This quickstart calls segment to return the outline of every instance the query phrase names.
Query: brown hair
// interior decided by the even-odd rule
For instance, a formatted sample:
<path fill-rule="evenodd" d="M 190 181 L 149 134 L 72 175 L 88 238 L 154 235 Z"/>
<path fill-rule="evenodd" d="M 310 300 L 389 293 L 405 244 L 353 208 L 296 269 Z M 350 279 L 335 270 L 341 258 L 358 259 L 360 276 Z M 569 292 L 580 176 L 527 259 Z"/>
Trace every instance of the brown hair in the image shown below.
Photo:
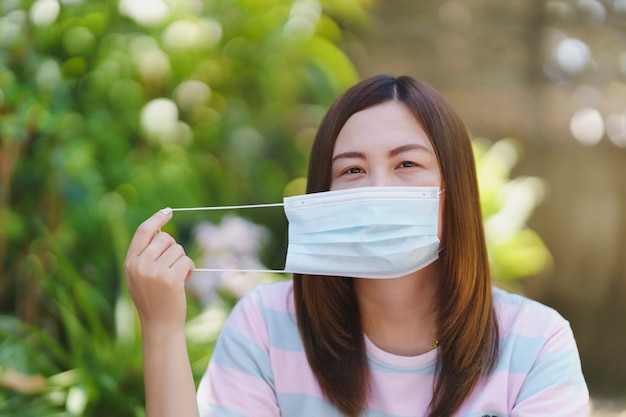
<path fill-rule="evenodd" d="M 429 85 L 406 76 L 396 77 L 381 75 L 360 82 L 341 95 L 331 106 L 320 124 L 311 153 L 307 187 L 307 193 L 330 190 L 332 156 L 337 136 L 349 117 L 361 110 L 392 100 L 400 101 L 411 111 L 429 137 L 438 159 L 446 195 L 443 216 L 442 250 L 440 254 L 442 277 L 437 293 L 439 349 L 436 368 L 437 373 L 429 411 L 429 417 L 447 417 L 456 412 L 478 383 L 480 377 L 492 371 L 498 352 L 498 329 L 493 308 L 488 261 L 480 208 L 474 158 L 469 135 L 461 119 L 448 102 Z M 345 415 L 355 417 L 367 406 L 369 373 L 359 309 L 351 278 L 294 274 L 294 292 L 298 324 L 309 363 L 325 396 Z"/>

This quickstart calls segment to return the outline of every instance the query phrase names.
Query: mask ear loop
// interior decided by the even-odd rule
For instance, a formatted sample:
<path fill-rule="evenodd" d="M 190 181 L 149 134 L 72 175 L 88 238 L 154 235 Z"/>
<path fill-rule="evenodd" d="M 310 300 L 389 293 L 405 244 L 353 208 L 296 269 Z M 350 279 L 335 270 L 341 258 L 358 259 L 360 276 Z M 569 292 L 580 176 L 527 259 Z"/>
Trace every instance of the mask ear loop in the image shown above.
<path fill-rule="evenodd" d="M 195 207 L 173 208 L 168 209 L 172 212 L 179 211 L 208 211 L 227 210 L 242 209 L 255 208 L 276 207 L 280 207 L 284 206 L 284 203 L 265 203 L 267 204 L 245 205 L 217 206 L 207 207 Z M 161 232 L 161 229 L 158 230 Z"/>
<path fill-rule="evenodd" d="M 227 210 L 242 209 L 253 208 L 276 207 L 280 207 L 284 206 L 284 203 L 265 203 L 267 204 L 246 205 L 242 205 L 224 206 L 202 207 L 194 207 L 176 208 L 172 208 L 171 211 L 208 211 Z"/>
<path fill-rule="evenodd" d="M 443 193 L 447 190 L 445 188 L 441 188 L 438 193 L 438 197 L 440 197 L 442 193 Z M 437 254 L 439 257 L 440 253 L 445 249 L 443 246 L 439 248 Z"/>
<path fill-rule="evenodd" d="M 256 208 L 279 207 L 285 206 L 283 202 L 279 203 L 270 203 L 251 205 L 238 205 L 224 206 L 202 207 L 195 207 L 169 208 L 170 212 L 181 211 L 207 211 L 230 210 L 241 209 Z M 289 273 L 291 272 L 280 270 L 249 270 L 227 269 L 209 269 L 195 268 L 194 272 L 238 272 L 261 273 Z M 161 228 L 159 228 L 159 233 L 161 233 Z"/>

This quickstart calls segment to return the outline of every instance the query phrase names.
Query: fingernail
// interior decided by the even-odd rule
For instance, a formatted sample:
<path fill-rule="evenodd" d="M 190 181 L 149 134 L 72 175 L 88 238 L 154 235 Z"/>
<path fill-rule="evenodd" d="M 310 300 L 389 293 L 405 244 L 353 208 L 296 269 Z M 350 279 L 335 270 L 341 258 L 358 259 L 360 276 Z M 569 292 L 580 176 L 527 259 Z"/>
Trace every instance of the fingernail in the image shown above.
<path fill-rule="evenodd" d="M 162 208 L 161 213 L 165 215 L 169 215 L 172 211 L 172 209 L 168 207 L 163 209 Z"/>

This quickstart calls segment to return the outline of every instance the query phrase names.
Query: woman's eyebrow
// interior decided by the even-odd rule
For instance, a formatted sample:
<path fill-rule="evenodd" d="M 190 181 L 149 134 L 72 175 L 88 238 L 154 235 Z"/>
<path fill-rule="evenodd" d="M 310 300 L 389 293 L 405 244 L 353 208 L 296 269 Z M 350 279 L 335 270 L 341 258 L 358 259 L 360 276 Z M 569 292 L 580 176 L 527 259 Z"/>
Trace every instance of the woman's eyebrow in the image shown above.
<path fill-rule="evenodd" d="M 431 150 L 425 146 L 420 144 L 411 143 L 411 144 L 402 145 L 402 146 L 393 149 L 389 151 L 389 156 L 395 156 L 404 152 L 413 150 L 424 151 L 432 154 Z"/>
<path fill-rule="evenodd" d="M 348 158 L 354 158 L 365 159 L 365 155 L 363 153 L 354 151 L 348 151 L 350 152 L 346 152 L 335 155 L 332 159 L 333 162 L 337 160 L 337 159 Z"/>
<path fill-rule="evenodd" d="M 424 145 L 411 143 L 412 144 L 403 145 L 393 149 L 388 152 L 389 156 L 395 156 L 404 152 L 415 150 L 431 153 L 432 155 L 432 151 Z M 332 159 L 333 162 L 339 159 L 345 159 L 352 158 L 365 159 L 364 153 L 355 151 L 348 151 L 335 155 Z"/>

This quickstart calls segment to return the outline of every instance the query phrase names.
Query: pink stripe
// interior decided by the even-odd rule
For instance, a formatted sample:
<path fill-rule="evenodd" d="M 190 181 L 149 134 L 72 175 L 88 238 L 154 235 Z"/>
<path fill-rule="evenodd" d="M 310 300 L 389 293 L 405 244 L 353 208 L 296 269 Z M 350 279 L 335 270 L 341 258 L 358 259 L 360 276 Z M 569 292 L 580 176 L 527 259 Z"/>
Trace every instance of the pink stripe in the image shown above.
<path fill-rule="evenodd" d="M 538 361 L 542 359 L 546 354 L 554 352 L 565 351 L 577 351 L 576 343 L 571 330 L 564 322 L 548 337 L 544 346 L 539 353 L 536 360 Z"/>
<path fill-rule="evenodd" d="M 555 324 L 558 325 L 563 319 L 552 311 L 546 308 L 533 308 L 529 310 L 530 305 L 524 303 L 519 305 L 513 305 L 505 303 L 497 302 L 495 304 L 499 324 L 502 331 L 501 338 L 508 337 L 511 332 L 524 337 L 546 337 L 546 330 L 554 328 Z M 526 314 L 527 310 L 529 314 Z"/>
<path fill-rule="evenodd" d="M 286 282 L 268 284 L 271 285 L 271 291 L 265 290 L 259 292 L 263 308 L 265 308 L 281 312 L 295 313 L 295 310 L 293 300 L 293 286 L 291 281 L 284 281 Z"/>
<path fill-rule="evenodd" d="M 546 415 L 544 416 L 556 415 L 566 417 L 576 417 L 588 415 L 588 393 L 583 389 L 571 386 L 554 386 L 548 388 L 518 404 L 512 412 L 510 417 L 519 417 L 531 415 Z"/>
<path fill-rule="evenodd" d="M 279 415 L 276 397 L 269 385 L 259 378 L 225 367 L 210 363 L 209 368 L 213 384 L 219 389 L 214 389 L 207 377 L 203 378 L 198 388 L 198 399 L 201 404 L 228 404 L 228 409 L 244 415 L 263 417 L 261 415 L 274 416 Z"/>
<path fill-rule="evenodd" d="M 391 376 L 387 373 L 376 371 L 372 371 L 372 394 L 370 398 L 370 407 L 394 415 L 425 415 L 425 411 L 430 399 L 431 390 L 417 387 L 432 387 L 433 380 L 432 375 L 424 375 L 396 374 Z"/>
<path fill-rule="evenodd" d="M 257 304 L 253 302 L 246 302 L 244 303 L 240 303 L 235 307 L 240 310 L 235 314 L 231 314 L 227 322 L 227 326 L 232 329 L 245 335 L 254 343 L 258 346 L 265 348 L 267 345 L 267 334 L 268 332 L 264 318 L 260 312 Z"/>
<path fill-rule="evenodd" d="M 302 352 L 298 352 L 286 351 L 270 347 L 270 356 L 276 358 L 281 358 L 272 362 L 272 369 L 277 392 L 295 394 L 304 393 L 322 398 L 322 395 L 319 386 L 307 362 L 306 355 Z"/>

